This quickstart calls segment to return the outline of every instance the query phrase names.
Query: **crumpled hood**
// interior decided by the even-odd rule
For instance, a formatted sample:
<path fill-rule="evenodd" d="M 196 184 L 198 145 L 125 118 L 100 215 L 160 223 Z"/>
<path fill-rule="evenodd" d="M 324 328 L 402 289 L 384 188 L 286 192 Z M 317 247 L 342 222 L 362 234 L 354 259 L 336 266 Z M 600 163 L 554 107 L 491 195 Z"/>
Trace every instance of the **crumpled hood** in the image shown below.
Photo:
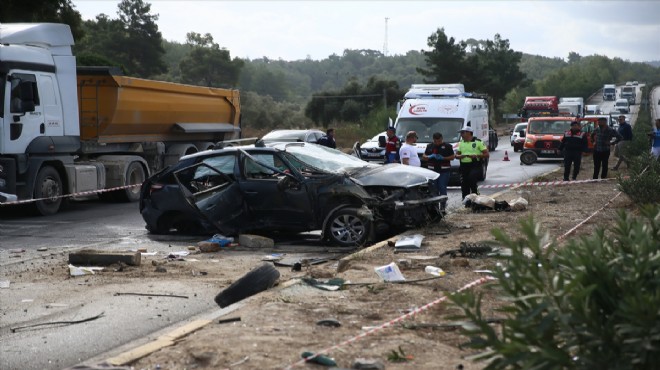
<path fill-rule="evenodd" d="M 405 165 L 395 163 L 380 166 L 376 166 L 366 171 L 357 173 L 351 177 L 362 186 L 387 186 L 410 187 L 425 184 L 430 180 L 434 180 L 438 178 L 439 174 L 431 170 L 424 168 Z"/>

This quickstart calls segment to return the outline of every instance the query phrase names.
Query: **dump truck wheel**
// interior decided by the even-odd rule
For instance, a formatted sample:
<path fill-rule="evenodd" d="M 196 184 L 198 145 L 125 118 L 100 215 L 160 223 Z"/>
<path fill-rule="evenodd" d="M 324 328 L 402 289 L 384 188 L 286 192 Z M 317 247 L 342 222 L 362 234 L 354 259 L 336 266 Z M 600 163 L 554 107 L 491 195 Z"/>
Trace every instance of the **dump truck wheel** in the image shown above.
<path fill-rule="evenodd" d="M 33 196 L 35 199 L 44 198 L 51 198 L 49 199 L 36 201 L 35 204 L 36 211 L 40 214 L 45 216 L 57 213 L 64 198 L 61 198 L 63 185 L 59 174 L 57 170 L 50 166 L 46 166 L 41 168 L 36 178 Z"/>
<path fill-rule="evenodd" d="M 252 270 L 219 293 L 214 299 L 217 304 L 222 308 L 226 307 L 234 303 L 266 290 L 274 286 L 280 276 L 279 271 L 270 264 L 265 263 Z"/>
<path fill-rule="evenodd" d="M 340 246 L 357 246 L 362 245 L 366 242 L 369 235 L 372 224 L 370 220 L 359 214 L 357 208 L 342 208 L 333 214 L 327 227 L 327 234 L 331 242 Z"/>
<path fill-rule="evenodd" d="M 526 165 L 531 165 L 533 164 L 537 161 L 538 157 L 533 151 L 524 151 L 523 152 L 520 156 L 521 163 L 525 164 Z"/>
<path fill-rule="evenodd" d="M 140 162 L 133 162 L 127 167 L 126 174 L 126 181 L 125 186 L 137 184 L 142 184 L 146 180 L 146 176 L 145 171 L 143 167 Z M 140 197 L 141 186 L 134 186 L 124 189 L 123 194 L 122 194 L 126 201 L 131 202 L 138 201 Z"/>

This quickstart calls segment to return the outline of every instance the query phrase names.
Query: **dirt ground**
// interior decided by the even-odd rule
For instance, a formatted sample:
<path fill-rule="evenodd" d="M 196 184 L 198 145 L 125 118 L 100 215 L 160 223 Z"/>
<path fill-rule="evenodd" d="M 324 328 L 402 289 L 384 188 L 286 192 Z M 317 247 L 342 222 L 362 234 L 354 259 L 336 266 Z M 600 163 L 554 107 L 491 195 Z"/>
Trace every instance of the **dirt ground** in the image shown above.
<path fill-rule="evenodd" d="M 491 230 L 498 227 L 514 237 L 518 234 L 520 220 L 532 216 L 553 239 L 563 239 L 563 235 L 583 220 L 597 213 L 565 240 L 593 233 L 596 227 L 606 227 L 614 222 L 617 209 L 634 209 L 623 193 L 601 211 L 596 212 L 618 194 L 616 180 L 595 183 L 579 183 L 561 186 L 538 186 L 513 189 L 500 193 L 496 199 L 510 201 L 521 196 L 529 199 L 529 209 L 519 212 L 489 212 L 475 213 L 468 209 L 460 209 L 449 214 L 444 221 L 421 230 L 411 230 L 408 234 L 424 234 L 421 251 L 398 253 L 388 243 L 372 246 L 344 258 L 347 262 L 336 261 L 305 267 L 297 272 L 287 267 L 277 267 L 281 274 L 278 286 L 242 301 L 244 305 L 223 318 L 240 318 L 240 321 L 222 323 L 214 322 L 180 339 L 175 345 L 161 349 L 131 364 L 134 369 L 248 369 L 323 368 L 319 365 L 301 363 L 301 353 L 325 351 L 341 368 L 351 368 L 357 358 L 373 359 L 388 369 L 480 369 L 485 365 L 472 363 L 467 357 L 474 354 L 460 345 L 469 340 L 452 326 L 448 316 L 458 312 L 444 297 L 469 283 L 485 277 L 476 270 L 492 269 L 496 261 L 488 258 L 451 258 L 440 254 L 460 247 L 461 242 L 483 244 L 493 239 Z M 397 264 L 408 283 L 384 283 L 375 273 L 373 268 L 393 263 Z M 332 278 L 341 278 L 347 282 L 343 289 L 335 291 L 322 290 L 302 282 L 303 277 L 312 277 L 322 281 Z M 230 273 L 222 273 L 209 267 L 203 281 L 216 284 L 219 292 L 231 283 Z M 409 281 L 432 277 L 423 270 L 428 265 L 438 266 L 448 274 L 443 277 L 414 283 Z M 204 261 L 221 259 L 232 250 L 224 250 L 217 253 L 198 255 L 200 269 L 205 269 Z M 487 292 L 483 305 L 487 317 L 498 315 L 493 311 L 498 299 Z M 259 263 L 251 256 L 235 263 L 235 271 L 247 270 Z M 592 161 L 586 157 L 578 180 L 591 179 Z M 403 362 L 393 362 L 387 358 L 394 352 L 404 353 L 409 359 Z M 330 327 L 316 324 L 323 319 L 336 319 L 342 326 Z M 562 179 L 561 170 L 536 180 L 553 181 Z M 190 276 L 190 271 L 182 268 L 181 277 Z M 136 270 L 139 275 L 154 273 Z M 611 178 L 621 173 L 612 171 Z"/>

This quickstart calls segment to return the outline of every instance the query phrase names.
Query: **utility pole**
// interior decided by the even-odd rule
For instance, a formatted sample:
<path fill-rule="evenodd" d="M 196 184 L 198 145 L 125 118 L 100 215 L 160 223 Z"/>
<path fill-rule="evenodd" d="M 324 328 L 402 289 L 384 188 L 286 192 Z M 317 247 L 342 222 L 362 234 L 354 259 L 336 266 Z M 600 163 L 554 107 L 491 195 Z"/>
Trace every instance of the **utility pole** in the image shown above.
<path fill-rule="evenodd" d="M 386 56 L 388 55 L 388 22 L 389 18 L 387 17 L 385 17 L 385 34 L 383 50 L 383 55 Z"/>

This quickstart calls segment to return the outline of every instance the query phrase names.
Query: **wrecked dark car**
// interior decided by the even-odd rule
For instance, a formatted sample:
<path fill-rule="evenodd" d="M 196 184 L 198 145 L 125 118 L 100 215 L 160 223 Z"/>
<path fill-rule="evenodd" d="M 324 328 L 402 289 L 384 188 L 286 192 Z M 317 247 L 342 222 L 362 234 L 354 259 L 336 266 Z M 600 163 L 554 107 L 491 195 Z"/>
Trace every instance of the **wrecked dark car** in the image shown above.
<path fill-rule="evenodd" d="M 323 239 L 341 246 L 365 245 L 379 232 L 422 226 L 441 218 L 439 202 L 446 197 L 437 195 L 435 180 L 439 175 L 427 169 L 396 164 L 384 166 L 369 163 L 336 150 L 310 143 L 274 143 L 262 147 L 248 146 L 234 147 L 202 152 L 182 157 L 178 163 L 148 178 L 141 188 L 140 210 L 149 231 L 156 234 L 180 233 L 189 234 L 218 232 L 227 236 L 256 231 L 299 232 L 321 230 Z"/>

